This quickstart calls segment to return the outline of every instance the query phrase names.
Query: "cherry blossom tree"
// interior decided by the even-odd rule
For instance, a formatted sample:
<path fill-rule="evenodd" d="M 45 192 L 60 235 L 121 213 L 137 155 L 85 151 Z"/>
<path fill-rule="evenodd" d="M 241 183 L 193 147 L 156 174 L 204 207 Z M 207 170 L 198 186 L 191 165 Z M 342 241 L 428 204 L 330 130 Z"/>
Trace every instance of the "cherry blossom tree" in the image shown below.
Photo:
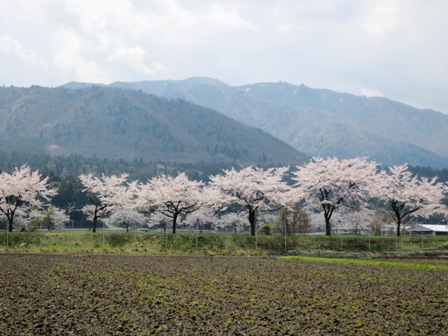
<path fill-rule="evenodd" d="M 136 227 L 140 227 L 144 225 L 147 221 L 147 217 L 140 213 L 134 210 L 121 210 L 112 214 L 110 218 L 109 223 L 116 226 L 123 226 L 126 228 L 126 232 L 129 232 L 129 228 L 133 226 Z"/>
<path fill-rule="evenodd" d="M 206 224 L 210 223 L 214 226 L 218 220 L 218 218 L 215 214 L 214 210 L 210 207 L 204 207 L 204 206 L 202 207 L 196 211 L 187 215 L 183 221 L 186 224 L 190 227 L 197 229 L 201 232 Z"/>
<path fill-rule="evenodd" d="M 326 235 L 331 235 L 331 220 L 334 213 L 345 207 L 354 209 L 369 200 L 372 189 L 376 187 L 379 179 L 378 168 L 378 164 L 373 161 L 368 162 L 366 158 L 345 159 L 335 158 L 324 159 L 317 156 L 303 166 L 297 167 L 297 171 L 293 172 L 295 183 L 295 190 L 297 198 L 305 200 L 306 208 L 312 211 L 316 211 L 323 210 Z"/>
<path fill-rule="evenodd" d="M 172 233 L 176 234 L 178 216 L 189 214 L 199 209 L 207 200 L 204 193 L 205 186 L 203 182 L 189 180 L 185 173 L 181 173 L 175 177 L 164 175 L 157 176 L 149 180 L 146 184 L 140 185 L 139 200 L 139 209 L 149 209 L 153 208 L 158 212 L 172 220 Z"/>
<path fill-rule="evenodd" d="M 25 213 L 35 209 L 42 209 L 46 203 L 51 201 L 51 198 L 57 194 L 57 190 L 49 187 L 48 182 L 48 178 L 42 178 L 38 171 L 31 171 L 29 166 L 25 165 L 15 169 L 11 174 L 3 171 L 0 175 L 0 214 L 6 217 L 8 224 L 8 231 L 12 232 L 15 217 L 20 214 L 25 215 Z"/>
<path fill-rule="evenodd" d="M 297 202 L 292 208 L 284 207 L 279 211 L 277 216 L 274 221 L 273 232 L 283 235 L 289 235 L 304 234 L 310 232 L 312 228 L 310 217 L 306 211 L 300 206 Z"/>
<path fill-rule="evenodd" d="M 243 230 L 245 226 L 248 227 L 247 214 L 241 213 L 243 212 L 227 212 L 221 216 L 217 222 L 216 228 L 227 229 L 225 228 L 230 227 L 231 229 L 235 234 Z"/>
<path fill-rule="evenodd" d="M 163 229 L 164 233 L 166 233 L 169 223 L 173 221 L 169 218 L 170 217 L 165 216 L 159 212 L 152 212 L 149 216 L 149 220 L 148 225 L 149 227 L 153 227 L 159 225 L 161 225 Z"/>
<path fill-rule="evenodd" d="M 84 187 L 84 191 L 88 193 L 91 204 L 84 206 L 83 211 L 92 222 L 91 226 L 93 232 L 96 232 L 97 224 L 98 219 L 107 217 L 109 215 L 115 210 L 130 208 L 136 198 L 137 186 L 136 182 L 129 184 L 127 182 L 128 174 L 106 176 L 103 173 L 102 177 L 96 177 L 91 174 L 81 174 L 79 178 Z"/>
<path fill-rule="evenodd" d="M 342 211 L 335 212 L 332 219 L 332 226 L 337 232 L 344 233 L 348 233 L 356 235 L 359 235 L 363 233 L 368 233 L 372 232 L 372 224 L 375 219 L 375 210 L 372 209 L 366 206 L 361 206 L 361 205 L 355 209 L 352 209 L 348 207 L 339 209 Z"/>
<path fill-rule="evenodd" d="M 41 227 L 45 226 L 49 231 L 54 230 L 61 230 L 65 228 L 67 223 L 69 222 L 70 218 L 65 211 L 51 204 L 48 209 L 44 211 L 35 210 L 30 213 L 29 217 L 31 220 L 31 227 L 28 227 L 28 229 L 33 231 Z"/>
<path fill-rule="evenodd" d="M 290 167 L 285 167 L 265 169 L 253 167 L 248 167 L 238 171 L 233 168 L 229 170 L 224 170 L 222 174 L 210 177 L 210 187 L 219 191 L 222 194 L 217 202 L 224 207 L 233 204 L 238 204 L 246 208 L 248 212 L 248 218 L 251 229 L 251 235 L 255 235 L 255 231 L 256 215 L 259 210 L 272 210 L 280 208 L 282 205 L 287 204 L 291 201 L 290 194 L 291 188 L 284 180 L 286 173 Z"/>
<path fill-rule="evenodd" d="M 420 216 L 426 218 L 437 213 L 445 213 L 445 206 L 442 202 L 447 193 L 447 185 L 440 182 L 435 178 L 419 177 L 411 173 L 408 169 L 408 164 L 396 166 L 391 167 L 381 175 L 381 183 L 377 189 L 377 197 L 385 202 L 393 212 L 396 225 L 396 232 L 397 236 L 401 236 L 401 225 L 404 219 L 409 216 Z"/>
<path fill-rule="evenodd" d="M 49 220 L 50 222 L 49 227 L 50 229 L 61 230 L 65 228 L 66 228 L 67 223 L 69 223 L 70 219 L 70 217 L 64 210 L 59 208 L 55 206 L 51 206 L 49 210 Z"/>

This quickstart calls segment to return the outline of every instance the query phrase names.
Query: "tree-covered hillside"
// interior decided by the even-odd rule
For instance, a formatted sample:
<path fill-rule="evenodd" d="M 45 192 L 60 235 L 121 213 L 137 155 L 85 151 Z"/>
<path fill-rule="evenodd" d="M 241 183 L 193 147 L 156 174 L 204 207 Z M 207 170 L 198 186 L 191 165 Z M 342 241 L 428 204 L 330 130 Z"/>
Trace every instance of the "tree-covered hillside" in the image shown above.
<path fill-rule="evenodd" d="M 178 99 L 170 100 L 136 91 L 115 88 L 91 87 L 82 89 L 48 88 L 34 86 L 29 88 L 0 88 L 0 151 L 9 152 L 60 155 L 78 155 L 108 159 L 139 160 L 155 162 L 160 161 L 172 163 L 221 163 L 243 166 L 254 164 L 273 165 L 302 163 L 308 157 L 263 131 L 245 125 L 212 110 Z"/>

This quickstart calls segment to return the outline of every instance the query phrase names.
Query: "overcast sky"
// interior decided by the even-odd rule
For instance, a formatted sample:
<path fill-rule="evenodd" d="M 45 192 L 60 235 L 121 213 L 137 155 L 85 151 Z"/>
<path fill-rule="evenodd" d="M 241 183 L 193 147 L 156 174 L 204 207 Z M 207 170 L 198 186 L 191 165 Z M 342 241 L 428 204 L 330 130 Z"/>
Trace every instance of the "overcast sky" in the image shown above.
<path fill-rule="evenodd" d="M 70 81 L 101 82 L 171 79 L 183 79 L 194 76 L 204 76 L 218 79 L 231 85 L 281 81 L 361 95 L 383 96 L 421 108 L 429 108 L 448 113 L 448 0 L 217 0 L 0 0 L 0 85 L 29 86 L 34 84 L 44 86 L 58 86 Z"/>

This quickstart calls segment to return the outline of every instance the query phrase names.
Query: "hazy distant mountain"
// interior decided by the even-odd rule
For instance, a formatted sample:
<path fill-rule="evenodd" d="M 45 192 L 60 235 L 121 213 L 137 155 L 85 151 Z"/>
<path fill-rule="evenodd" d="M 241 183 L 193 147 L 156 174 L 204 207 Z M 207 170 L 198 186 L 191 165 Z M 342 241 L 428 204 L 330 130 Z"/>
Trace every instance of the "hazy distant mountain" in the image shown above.
<path fill-rule="evenodd" d="M 269 165 L 302 163 L 308 157 L 283 142 L 260 130 L 243 124 L 208 108 L 202 107 L 179 99 L 171 100 L 137 91 L 72 83 L 72 88 L 46 88 L 35 86 L 28 88 L 0 88 L 0 150 L 7 151 L 59 154 L 64 155 L 73 153 L 102 158 L 142 159 L 146 161 L 181 162 L 219 162 L 246 165 L 258 163 Z"/>
<path fill-rule="evenodd" d="M 448 115 L 436 111 L 419 109 L 384 98 L 369 98 L 319 89 L 313 89 L 303 85 L 297 86 L 285 83 L 263 83 L 234 87 L 213 79 L 196 77 L 180 81 L 147 81 L 127 83 L 119 82 L 110 84 L 110 86 L 138 90 L 169 98 L 181 98 L 199 105 L 211 108 L 246 124 L 260 128 L 290 144 L 300 151 L 312 155 L 349 157 L 360 156 L 367 156 L 387 165 L 407 162 L 412 165 L 430 166 L 442 168 L 448 167 Z M 66 86 L 91 86 L 92 84 L 73 83 Z"/>

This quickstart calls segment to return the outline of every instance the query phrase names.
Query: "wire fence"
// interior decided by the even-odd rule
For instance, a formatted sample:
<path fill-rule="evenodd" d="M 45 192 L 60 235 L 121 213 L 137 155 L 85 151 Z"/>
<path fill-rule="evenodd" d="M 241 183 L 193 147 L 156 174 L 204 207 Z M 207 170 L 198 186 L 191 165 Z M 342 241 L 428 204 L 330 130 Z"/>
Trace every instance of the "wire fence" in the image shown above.
<path fill-rule="evenodd" d="M 57 253 L 76 252 L 114 251 L 148 253 L 156 251 L 199 252 L 209 251 L 224 252 L 241 251 L 264 251 L 281 253 L 296 251 L 335 251 L 358 252 L 412 251 L 425 250 L 448 250 L 448 236 L 428 236 L 424 235 L 395 237 L 391 236 L 349 236 L 345 235 L 333 236 L 309 235 L 291 236 L 271 235 L 273 236 L 260 235 L 252 236 L 248 234 L 207 234 L 203 232 L 180 232 L 176 234 L 158 232 L 122 231 L 100 230 L 95 233 L 83 231 L 66 231 L 60 232 L 0 232 L 0 251 L 32 252 L 52 252 Z"/>

